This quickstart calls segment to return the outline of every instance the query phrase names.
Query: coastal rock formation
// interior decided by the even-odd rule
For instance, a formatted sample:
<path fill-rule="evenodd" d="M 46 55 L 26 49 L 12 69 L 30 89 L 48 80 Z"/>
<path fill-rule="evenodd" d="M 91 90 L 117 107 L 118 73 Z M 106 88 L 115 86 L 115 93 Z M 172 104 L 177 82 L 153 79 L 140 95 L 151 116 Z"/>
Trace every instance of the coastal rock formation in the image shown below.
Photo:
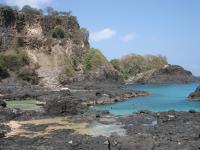
<path fill-rule="evenodd" d="M 194 91 L 196 92 L 191 93 L 188 98 L 192 100 L 200 100 L 200 86 L 198 86 L 196 90 Z"/>
<path fill-rule="evenodd" d="M 69 15 L 43 15 L 35 9 L 30 9 L 36 13 L 27 13 L 23 10 L 19 11 L 14 10 L 9 7 L 0 7 L 0 77 L 1 81 L 0 86 L 0 149 L 31 150 L 51 150 L 55 149 L 82 150 L 130 150 L 135 149 L 142 150 L 150 149 L 159 150 L 174 149 L 178 150 L 189 149 L 200 149 L 200 113 L 190 110 L 190 112 L 168 112 L 154 113 L 143 110 L 128 116 L 114 116 L 105 111 L 96 111 L 84 105 L 94 101 L 97 104 L 111 104 L 128 98 L 148 95 L 148 93 L 140 91 L 130 91 L 121 84 L 121 76 L 101 53 L 99 50 L 90 48 L 88 41 L 88 32 L 80 27 L 75 16 Z M 164 57 L 157 57 L 151 56 L 144 58 L 137 56 L 133 56 L 130 62 L 135 58 L 139 58 L 137 63 L 140 62 L 142 66 L 127 64 L 129 71 L 134 74 L 136 68 L 138 72 L 149 63 L 149 66 L 143 70 L 157 68 L 149 73 L 144 73 L 134 82 L 147 83 L 189 82 L 197 79 L 191 75 L 191 73 L 178 66 L 167 66 L 161 69 L 159 68 L 167 63 Z M 5 102 L 12 100 L 26 100 L 31 98 L 44 107 L 36 110 L 24 110 L 7 108 Z M 67 84 L 69 88 L 56 88 L 61 82 L 62 86 Z M 121 72 L 126 75 L 127 71 L 126 69 Z"/>
<path fill-rule="evenodd" d="M 13 74 L 18 77 L 29 82 L 52 88 L 58 87 L 61 83 L 65 82 L 66 83 L 83 80 L 88 78 L 97 80 L 99 79 L 103 80 L 109 78 L 114 80 L 118 80 L 119 76 L 118 72 L 117 72 L 99 50 L 91 49 L 89 43 L 89 33 L 85 28 L 81 28 L 76 17 L 67 12 L 61 15 L 43 15 L 39 10 L 27 7 L 28 11 L 23 10 L 19 11 L 13 9 L 7 6 L 0 6 L 0 79 L 6 78 Z M 28 13 L 33 11 L 33 13 Z"/>
<path fill-rule="evenodd" d="M 134 82 L 148 84 L 168 84 L 173 83 L 171 84 L 178 83 L 185 83 L 196 82 L 200 80 L 197 77 L 193 76 L 191 72 L 184 69 L 183 67 L 175 65 L 166 65 L 166 66 L 160 69 L 155 69 L 145 72 L 146 73 L 141 73 L 137 75 L 128 81 L 130 82 Z"/>

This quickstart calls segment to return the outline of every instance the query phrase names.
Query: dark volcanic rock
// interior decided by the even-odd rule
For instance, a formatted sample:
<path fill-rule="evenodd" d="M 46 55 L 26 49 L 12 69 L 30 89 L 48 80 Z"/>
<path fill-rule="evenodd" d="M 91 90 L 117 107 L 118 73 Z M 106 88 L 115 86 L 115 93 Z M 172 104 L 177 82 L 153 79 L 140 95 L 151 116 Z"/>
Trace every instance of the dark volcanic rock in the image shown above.
<path fill-rule="evenodd" d="M 111 139 L 110 141 L 111 149 L 116 150 L 144 150 L 153 149 L 153 148 L 155 144 L 154 144 L 155 142 L 152 136 L 150 135 L 136 135 L 133 137 L 134 136 L 130 137 L 132 136 L 126 137 L 113 137 L 109 138 Z"/>
<path fill-rule="evenodd" d="M 123 127 L 126 131 L 126 136 L 120 136 L 114 133 L 109 137 L 105 137 L 101 136 L 95 137 L 84 135 L 76 134 L 73 130 L 67 129 L 63 129 L 57 130 L 46 135 L 42 135 L 35 137 L 25 137 L 18 135 L 17 136 L 0 139 L 0 149 L 19 150 L 28 150 L 26 149 L 35 150 L 49 150 L 53 149 L 68 150 L 149 150 L 147 149 L 156 150 L 198 150 L 200 147 L 200 126 L 199 124 L 200 120 L 199 113 L 178 112 L 170 111 L 171 112 L 154 113 L 149 112 L 148 114 L 135 113 L 129 116 L 123 117 L 117 117 L 117 122 L 123 125 Z M 27 130 L 39 132 L 43 130 L 48 126 L 42 125 L 28 124 Z"/>
<path fill-rule="evenodd" d="M 15 109 L 4 108 L 0 108 L 0 122 L 6 121 L 14 119 L 19 116 L 21 115 L 19 114 L 21 114 L 19 110 Z"/>
<path fill-rule="evenodd" d="M 0 80 L 5 78 L 9 77 L 9 75 L 7 71 L 7 70 L 0 68 Z"/>
<path fill-rule="evenodd" d="M 194 100 L 200 100 L 200 86 L 196 88 L 198 89 L 195 90 L 195 92 L 191 93 L 188 98 Z"/>
<path fill-rule="evenodd" d="M 0 125 L 0 139 L 6 136 L 4 135 L 11 130 L 10 129 L 8 126 L 1 124 Z M 1 145 L 1 144 L 0 143 L 0 145 Z"/>
<path fill-rule="evenodd" d="M 0 93 L 2 94 L 1 98 L 3 99 L 10 100 L 22 100 L 28 98 L 34 98 L 45 93 L 43 88 L 39 87 L 40 86 L 33 85 L 20 79 L 16 78 L 10 78 L 3 80 L 0 84 Z"/>
<path fill-rule="evenodd" d="M 127 131 L 128 137 L 130 136 L 127 141 L 128 144 L 128 141 L 132 143 L 133 147 L 138 146 L 138 150 L 148 148 L 144 147 L 148 144 L 150 149 L 157 150 L 168 150 L 166 149 L 175 150 L 181 150 L 185 149 L 192 150 L 199 149 L 200 147 L 199 128 L 200 130 L 199 119 L 199 113 L 178 112 L 174 112 L 170 111 L 172 112 L 153 113 L 145 114 L 134 114 L 128 117 L 121 117 L 122 121 L 125 125 L 125 127 L 124 127 Z M 137 141 L 138 137 L 139 138 L 141 139 Z M 129 145 L 127 144 L 126 144 L 127 147 Z M 118 143 L 122 143 L 122 140 L 121 142 Z M 133 139 L 130 138 L 133 137 Z"/>
<path fill-rule="evenodd" d="M 1 100 L 0 101 L 0 108 L 3 107 L 1 108 L 6 108 L 7 105 L 5 101 Z"/>
<path fill-rule="evenodd" d="M 152 70 L 141 74 L 136 77 L 136 82 L 140 83 L 144 83 L 149 84 L 147 83 L 154 84 L 159 84 L 176 83 L 183 83 L 196 82 L 200 80 L 197 77 L 193 76 L 191 72 L 186 70 L 180 66 L 174 65 L 168 65 L 163 68 L 156 70 Z"/>
<path fill-rule="evenodd" d="M 26 149 L 33 150 L 108 150 L 108 145 L 103 142 L 107 141 L 106 137 L 95 137 L 80 135 L 75 134 L 70 130 L 58 130 L 60 131 L 55 131 L 54 133 L 47 136 L 43 136 L 32 138 L 28 138 L 24 137 L 16 136 L 15 137 L 2 140 L 2 142 L 0 139 L 0 149 L 19 150 L 28 150 Z"/>
<path fill-rule="evenodd" d="M 79 114 L 77 113 L 79 112 L 81 108 L 81 103 L 80 105 L 79 101 L 70 99 L 65 99 L 61 100 L 58 100 L 48 101 L 46 105 L 45 106 L 46 113 L 50 115 L 60 115 L 64 114 L 73 115 Z"/>
<path fill-rule="evenodd" d="M 51 91 L 53 92 L 49 92 L 48 94 L 37 97 L 37 100 L 41 101 L 46 102 L 46 105 L 44 107 L 45 110 L 48 115 L 63 115 L 61 114 L 75 115 L 79 113 L 83 108 L 83 106 L 81 104 L 81 100 L 75 97 L 68 91 Z"/>

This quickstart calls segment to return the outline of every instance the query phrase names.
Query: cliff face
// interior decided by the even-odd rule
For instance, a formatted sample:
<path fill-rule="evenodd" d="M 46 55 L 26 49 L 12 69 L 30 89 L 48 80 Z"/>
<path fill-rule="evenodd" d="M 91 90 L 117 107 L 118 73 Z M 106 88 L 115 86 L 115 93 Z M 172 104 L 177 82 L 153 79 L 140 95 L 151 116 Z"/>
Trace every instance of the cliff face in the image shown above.
<path fill-rule="evenodd" d="M 103 67 L 105 69 L 96 69 L 99 71 L 94 71 L 95 69 L 89 71 L 84 71 L 84 61 L 87 54 L 90 48 L 88 40 L 89 34 L 87 30 L 80 27 L 77 20 L 75 16 L 68 15 L 64 16 L 57 16 L 33 15 L 24 13 L 19 11 L 15 11 L 7 7 L 4 8 L 0 8 L 0 50 L 2 54 L 4 54 L 14 49 L 15 50 L 23 49 L 27 55 L 29 62 L 28 66 L 33 66 L 40 79 L 40 83 L 46 85 L 51 86 L 58 85 L 60 80 L 68 80 L 72 78 L 78 80 L 84 79 L 87 74 L 92 72 L 97 72 L 101 73 L 105 71 L 109 73 L 115 71 L 111 65 L 106 65 L 102 61 L 99 66 Z"/>
<path fill-rule="evenodd" d="M 149 84 L 164 84 L 173 83 L 171 84 L 178 83 L 183 83 L 196 82 L 200 80 L 197 77 L 193 76 L 191 72 L 186 70 L 183 68 L 179 66 L 175 65 L 166 65 L 166 66 L 160 69 L 155 69 L 142 73 L 141 73 L 137 75 L 128 82 L 133 82 Z"/>

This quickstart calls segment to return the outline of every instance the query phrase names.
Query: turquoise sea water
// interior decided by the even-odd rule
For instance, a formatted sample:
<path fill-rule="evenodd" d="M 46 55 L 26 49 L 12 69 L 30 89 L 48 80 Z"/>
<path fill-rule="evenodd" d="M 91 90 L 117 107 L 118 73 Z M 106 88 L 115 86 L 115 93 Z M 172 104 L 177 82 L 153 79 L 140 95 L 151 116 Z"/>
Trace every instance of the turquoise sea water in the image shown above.
<path fill-rule="evenodd" d="M 196 89 L 196 88 L 200 83 L 193 83 L 189 84 L 185 84 L 157 85 L 130 85 L 128 88 L 135 90 L 140 90 L 147 91 L 152 95 L 150 96 L 144 97 L 132 98 L 128 100 L 123 102 L 119 102 L 112 105 L 100 106 L 96 106 L 95 109 L 98 110 L 109 110 L 112 114 L 117 115 L 127 115 L 133 113 L 131 112 L 136 112 L 140 110 L 149 110 L 155 112 L 159 112 L 172 110 L 181 111 L 195 110 L 200 112 L 200 101 L 191 101 L 187 99 L 187 96 Z"/>

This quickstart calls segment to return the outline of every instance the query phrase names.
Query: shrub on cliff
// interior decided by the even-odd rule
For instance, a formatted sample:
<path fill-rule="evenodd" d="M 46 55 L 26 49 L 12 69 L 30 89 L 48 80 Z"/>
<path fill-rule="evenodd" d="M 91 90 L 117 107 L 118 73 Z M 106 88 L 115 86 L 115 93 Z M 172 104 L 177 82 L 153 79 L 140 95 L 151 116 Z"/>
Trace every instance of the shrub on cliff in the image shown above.
<path fill-rule="evenodd" d="M 17 14 L 16 21 L 16 26 L 17 32 L 19 32 L 23 31 L 23 30 L 25 26 L 25 21 L 26 23 L 24 14 L 19 14 L 18 16 Z"/>
<path fill-rule="evenodd" d="M 120 70 L 120 60 L 116 59 L 111 60 L 110 62 L 116 70 Z"/>
<path fill-rule="evenodd" d="M 61 28 L 63 27 L 57 26 L 52 30 L 52 37 L 55 38 L 61 38 L 61 39 L 65 38 L 65 33 L 63 29 Z"/>
<path fill-rule="evenodd" d="M 95 49 L 91 48 L 93 49 L 89 49 L 87 53 L 85 54 L 83 63 L 84 67 L 84 72 L 87 72 L 93 69 L 96 69 L 103 65 L 106 66 L 110 67 L 110 65 L 106 58 L 103 55 L 99 50 Z"/>
<path fill-rule="evenodd" d="M 14 22 L 15 18 L 14 12 L 12 8 L 8 6 L 1 6 L 0 9 L 0 15 L 3 16 L 4 22 L 1 23 L 5 23 L 4 24 L 6 27 L 10 25 Z"/>
<path fill-rule="evenodd" d="M 68 19 L 68 31 L 72 33 L 74 33 L 78 31 L 80 27 L 78 23 L 77 18 L 74 16 L 69 16 Z"/>
<path fill-rule="evenodd" d="M 16 72 L 18 72 L 20 68 L 21 67 L 27 64 L 28 64 L 28 58 L 26 52 L 22 49 L 14 49 L 16 50 L 11 50 L 4 54 L 2 54 L 4 53 L 0 54 L 1 58 L 0 56 L 0 62 L 2 66 L 3 64 L 3 69 L 6 70 L 10 70 Z"/>
<path fill-rule="evenodd" d="M 126 56 L 121 59 L 117 59 L 111 60 L 111 63 L 115 69 L 122 73 L 124 77 L 126 77 L 138 74 L 139 73 L 147 71 L 153 69 L 159 69 L 163 67 L 168 64 L 166 58 L 162 56 L 158 55 L 159 56 L 147 55 L 144 56 L 132 54 Z"/>
<path fill-rule="evenodd" d="M 23 12 L 29 15 L 42 15 L 42 10 L 39 10 L 35 8 L 30 7 L 32 6 L 26 5 L 20 10 Z"/>
<path fill-rule="evenodd" d="M 5 62 L 4 57 L 1 53 L 0 56 L 0 79 L 3 79 L 9 76 L 9 75 L 5 66 Z"/>
<path fill-rule="evenodd" d="M 75 71 L 73 67 L 69 64 L 65 64 L 64 66 L 65 72 L 68 77 L 73 77 L 75 75 Z"/>

